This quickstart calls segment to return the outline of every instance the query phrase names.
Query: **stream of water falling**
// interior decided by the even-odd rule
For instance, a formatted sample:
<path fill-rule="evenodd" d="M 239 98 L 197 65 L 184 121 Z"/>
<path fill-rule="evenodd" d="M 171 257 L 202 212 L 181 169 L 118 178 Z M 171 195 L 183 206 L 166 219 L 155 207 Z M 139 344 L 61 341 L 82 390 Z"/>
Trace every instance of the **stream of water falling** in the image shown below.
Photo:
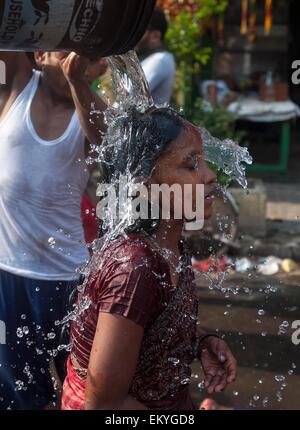
<path fill-rule="evenodd" d="M 119 126 L 120 122 L 132 121 L 132 111 L 144 113 L 155 107 L 145 75 L 135 52 L 131 51 L 123 55 L 113 56 L 108 59 L 111 73 L 111 86 L 114 97 L 114 101 L 109 104 L 104 116 L 108 129 L 106 134 L 103 138 L 103 145 L 99 148 L 97 161 L 107 165 L 115 163 L 114 157 L 108 160 L 103 150 L 109 148 L 112 153 L 123 150 L 124 144 L 129 137 Z M 205 129 L 199 128 L 204 146 L 206 160 L 213 163 L 223 170 L 226 174 L 239 183 L 243 188 L 247 189 L 247 182 L 244 164 L 252 164 L 252 158 L 246 148 L 241 147 L 230 139 L 222 141 L 214 137 Z M 93 252 L 99 255 L 113 239 L 120 235 L 126 235 L 125 230 L 130 221 L 130 210 L 124 218 L 117 221 L 112 217 L 108 216 L 107 226 L 110 233 L 95 241 L 92 245 Z M 83 302 L 75 307 L 73 311 L 57 324 L 65 324 L 82 314 L 89 306 L 88 300 L 83 300 Z M 101 266 L 101 259 L 96 263 L 91 260 L 89 264 L 79 270 L 85 279 L 83 283 L 79 288 L 80 293 L 84 291 L 88 276 L 97 266 L 97 271 Z M 221 290 L 226 272 L 219 275 L 218 280 L 214 280 L 213 287 Z M 113 179 L 114 185 L 118 185 L 119 179 L 117 176 Z M 127 179 L 132 178 L 132 174 L 127 171 Z M 131 160 L 125 160 L 129 164 Z"/>
<path fill-rule="evenodd" d="M 131 50 L 129 53 L 119 56 L 110 57 L 109 62 L 112 75 L 112 87 L 115 97 L 115 103 L 109 107 L 106 116 L 106 121 L 109 125 L 117 116 L 126 114 L 134 106 L 139 112 L 144 112 L 151 108 L 154 104 L 145 75 L 135 52 Z M 244 164 L 252 164 L 252 159 L 247 148 L 241 147 L 233 141 L 228 139 L 222 141 L 214 137 L 205 129 L 199 128 L 203 141 L 206 161 L 213 163 L 223 170 L 227 175 L 238 182 L 243 188 L 247 189 L 247 182 Z"/>

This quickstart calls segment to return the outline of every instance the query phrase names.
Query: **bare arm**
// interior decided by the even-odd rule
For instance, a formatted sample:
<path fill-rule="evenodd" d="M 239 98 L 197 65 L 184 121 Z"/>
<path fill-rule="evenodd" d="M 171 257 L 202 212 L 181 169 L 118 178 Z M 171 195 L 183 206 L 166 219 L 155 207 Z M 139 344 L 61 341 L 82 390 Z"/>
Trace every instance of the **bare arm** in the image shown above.
<path fill-rule="evenodd" d="M 23 85 L 27 83 L 32 75 L 32 65 L 29 60 L 25 53 L 18 52 L 0 51 L 0 60 L 4 63 L 5 67 L 6 75 L 6 85 L 11 86 L 15 82 Z"/>
<path fill-rule="evenodd" d="M 136 368 L 140 349 L 144 331 L 142 327 L 131 321 L 123 317 L 106 313 L 100 313 L 99 315 L 96 333 L 90 358 L 86 391 L 85 410 L 146 410 L 147 408 L 128 394 Z"/>
<path fill-rule="evenodd" d="M 25 53 L 9 52 L 5 51 L 0 53 L 0 61 L 2 61 L 4 65 L 5 73 L 5 79 L 6 83 L 0 86 L 0 119 L 5 116 L 8 111 L 18 96 L 22 91 L 25 87 L 31 78 L 32 74 L 32 66 Z"/>
<path fill-rule="evenodd" d="M 76 110 L 82 127 L 89 142 L 98 146 L 101 142 L 102 134 L 106 129 L 102 113 L 106 110 L 106 105 L 102 99 L 93 90 L 87 77 L 86 72 L 90 62 L 87 58 L 80 56 L 74 52 L 61 58 L 60 63 L 66 78 L 70 86 Z M 91 115 L 92 110 L 95 114 Z"/>

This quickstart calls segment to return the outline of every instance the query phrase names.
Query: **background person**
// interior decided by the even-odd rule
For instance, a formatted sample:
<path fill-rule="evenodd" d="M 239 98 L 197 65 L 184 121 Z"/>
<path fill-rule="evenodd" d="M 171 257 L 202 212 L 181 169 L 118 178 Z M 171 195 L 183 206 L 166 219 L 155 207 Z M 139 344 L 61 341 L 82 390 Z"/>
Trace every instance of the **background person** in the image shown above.
<path fill-rule="evenodd" d="M 168 22 L 163 11 L 158 8 L 156 8 L 148 28 L 145 34 L 137 46 L 136 49 L 141 61 L 141 64 L 147 79 L 155 104 L 159 106 L 169 104 L 172 96 L 176 70 L 175 60 L 172 54 L 166 50 L 164 43 L 165 36 L 168 28 Z"/>
<path fill-rule="evenodd" d="M 0 86 L 0 320 L 5 321 L 7 332 L 7 344 L 0 347 L 0 409 L 41 409 L 54 399 L 53 385 L 49 369 L 49 360 L 56 355 L 60 340 L 61 327 L 54 324 L 67 314 L 70 291 L 79 277 L 74 270 L 86 264 L 89 256 L 85 243 L 80 210 L 81 200 L 89 175 L 85 160 L 86 136 L 91 143 L 98 144 L 102 141 L 99 130 L 104 128 L 101 114 L 91 125 L 90 118 L 91 103 L 101 112 L 106 106 L 90 88 L 91 82 L 106 70 L 106 63 L 101 60 L 94 62 L 72 53 L 59 52 L 55 53 L 37 52 L 34 57 L 39 71 L 33 70 L 30 58 L 24 53 L 0 52 L 0 59 L 5 62 L 7 70 L 7 84 Z"/>

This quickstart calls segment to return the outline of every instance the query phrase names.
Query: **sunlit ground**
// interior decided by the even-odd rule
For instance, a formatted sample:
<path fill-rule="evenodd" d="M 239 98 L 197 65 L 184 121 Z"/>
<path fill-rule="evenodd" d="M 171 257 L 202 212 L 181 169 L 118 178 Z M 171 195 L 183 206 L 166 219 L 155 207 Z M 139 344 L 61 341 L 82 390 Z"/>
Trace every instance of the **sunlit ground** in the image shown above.
<path fill-rule="evenodd" d="M 296 346 L 292 343 L 291 336 L 294 331 L 291 327 L 293 321 L 300 320 L 300 271 L 291 275 L 283 274 L 272 277 L 267 277 L 255 274 L 250 276 L 246 275 L 234 275 L 228 276 L 222 287 L 240 287 L 240 291 L 237 295 L 231 294 L 226 298 L 224 293 L 216 290 L 209 290 L 208 283 L 201 275 L 197 275 L 197 293 L 200 299 L 200 310 L 199 315 L 201 326 L 210 332 L 218 329 L 225 334 L 225 339 L 230 345 L 238 361 L 239 369 L 237 381 L 222 394 L 213 397 L 221 403 L 241 409 L 300 409 L 300 345 Z M 208 395 L 197 387 L 202 378 L 199 364 L 195 364 L 193 369 L 195 376 L 192 382 L 192 389 L 193 397 L 198 404 Z M 249 293 L 247 289 L 252 289 L 253 293 Z"/>

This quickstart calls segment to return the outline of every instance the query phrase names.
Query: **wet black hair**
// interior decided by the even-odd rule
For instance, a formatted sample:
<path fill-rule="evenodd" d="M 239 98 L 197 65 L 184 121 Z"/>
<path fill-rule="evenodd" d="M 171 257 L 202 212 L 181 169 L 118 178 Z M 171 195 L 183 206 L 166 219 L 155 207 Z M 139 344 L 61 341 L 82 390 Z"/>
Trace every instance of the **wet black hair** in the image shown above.
<path fill-rule="evenodd" d="M 125 175 L 129 173 L 135 177 L 146 177 L 150 175 L 155 163 L 171 142 L 177 139 L 183 128 L 184 124 L 183 118 L 171 108 L 155 108 L 151 109 L 144 114 L 132 108 L 128 115 L 118 117 L 113 124 L 108 130 L 106 138 L 103 144 L 103 154 L 105 162 L 110 165 L 110 172 L 111 180 L 114 172 L 119 175 Z M 109 142 L 109 145 L 105 147 L 105 142 Z"/>
<path fill-rule="evenodd" d="M 168 29 L 168 22 L 164 12 L 161 8 L 155 8 L 149 25 L 147 29 L 151 31 L 155 30 L 160 31 L 162 36 L 161 35 L 162 40 L 164 40 L 166 33 Z"/>
<path fill-rule="evenodd" d="M 33 52 L 25 52 L 26 55 L 29 60 L 32 64 L 33 65 L 35 66 L 36 64 L 34 54 Z"/>
<path fill-rule="evenodd" d="M 121 175 L 130 175 L 134 179 L 142 180 L 150 176 L 153 169 L 160 156 L 168 149 L 170 144 L 177 139 L 185 127 L 185 122 L 182 116 L 170 108 L 153 108 L 145 113 L 142 113 L 133 108 L 126 116 L 120 116 L 109 129 L 103 143 L 103 147 L 102 156 L 104 161 L 101 163 L 102 183 L 115 183 Z M 143 232 L 147 234 L 152 234 L 158 227 L 158 223 L 153 223 L 153 220 L 145 220 L 139 219 L 127 230 L 131 232 Z"/>

